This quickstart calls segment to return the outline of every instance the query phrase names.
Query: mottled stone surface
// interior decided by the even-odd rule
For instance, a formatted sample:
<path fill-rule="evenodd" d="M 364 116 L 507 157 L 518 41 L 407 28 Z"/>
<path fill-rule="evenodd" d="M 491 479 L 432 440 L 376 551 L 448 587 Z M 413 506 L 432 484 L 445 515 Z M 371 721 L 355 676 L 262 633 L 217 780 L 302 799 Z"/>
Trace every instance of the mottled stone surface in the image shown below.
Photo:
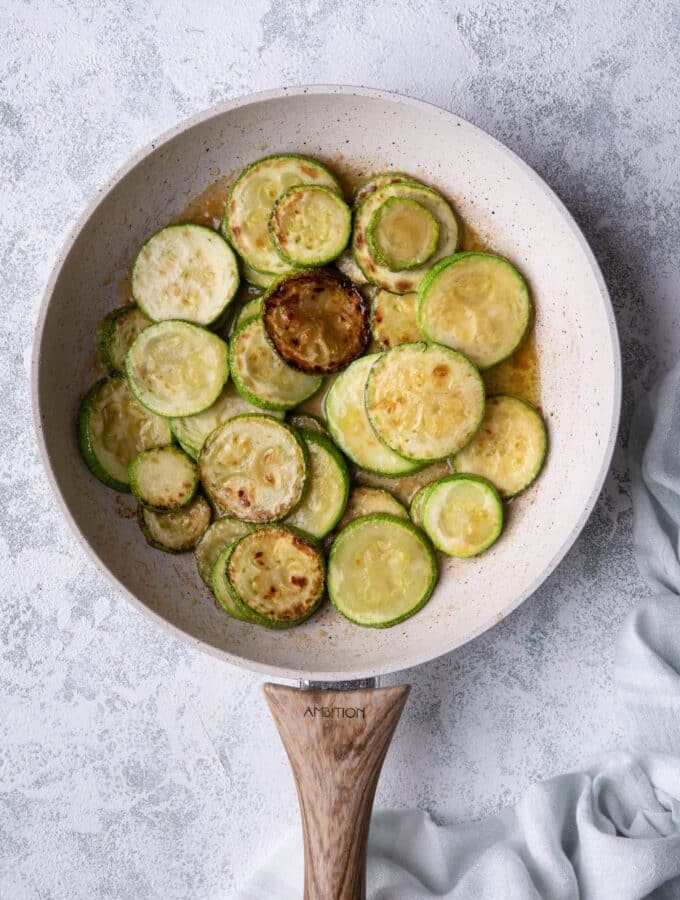
<path fill-rule="evenodd" d="M 0 247 L 2 446 L 0 673 L 0 896 L 8 898 L 226 898 L 297 817 L 293 787 L 273 725 L 265 711 L 258 677 L 221 664 L 171 639 L 130 609 L 86 560 L 62 521 L 38 461 L 29 415 L 28 364 L 33 327 L 43 285 L 68 227 L 98 188 L 131 153 L 191 112 L 250 90 L 304 82 L 346 82 L 385 87 L 438 103 L 484 127 L 523 156 L 560 193 L 590 240 L 612 291 L 623 342 L 625 369 L 624 426 L 612 473 L 596 511 L 574 549 L 540 591 L 494 630 L 442 660 L 405 674 L 414 690 L 383 775 L 378 804 L 427 806 L 441 820 L 480 816 L 514 800 L 533 781 L 579 765 L 620 741 L 611 686 L 612 645 L 619 623 L 643 589 L 631 555 L 631 509 L 623 448 L 634 398 L 678 352 L 680 209 L 677 145 L 680 122 L 679 15 L 672 2 L 538 3 L 365 2 L 256 0 L 250 3 L 21 2 L 6 0 L 0 6 Z"/>

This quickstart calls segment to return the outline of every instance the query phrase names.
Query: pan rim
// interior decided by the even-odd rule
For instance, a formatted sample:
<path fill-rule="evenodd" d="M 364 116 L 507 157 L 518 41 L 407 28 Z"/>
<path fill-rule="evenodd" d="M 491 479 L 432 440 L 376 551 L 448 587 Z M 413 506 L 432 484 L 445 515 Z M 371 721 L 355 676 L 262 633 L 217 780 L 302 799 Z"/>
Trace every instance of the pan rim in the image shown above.
<path fill-rule="evenodd" d="M 237 655 L 191 635 L 156 612 L 125 587 L 99 556 L 78 526 L 60 489 L 43 432 L 38 386 L 41 350 L 48 307 L 63 266 L 84 226 L 101 203 L 123 178 L 150 155 L 182 133 L 199 124 L 244 106 L 306 94 L 359 96 L 428 110 L 475 132 L 524 171 L 525 175 L 540 189 L 574 236 L 592 272 L 602 299 L 612 346 L 614 370 L 613 399 L 602 462 L 582 512 L 557 551 L 538 576 L 497 614 L 493 623 L 480 626 L 451 640 L 444 648 L 412 654 L 407 662 L 410 668 L 435 660 L 476 638 L 513 612 L 545 582 L 573 546 L 594 509 L 609 471 L 619 430 L 622 396 L 622 367 L 620 343 L 611 299 L 599 265 L 582 231 L 567 208 L 550 186 L 517 154 L 481 128 L 435 104 L 391 91 L 362 86 L 331 84 L 314 84 L 277 88 L 246 94 L 232 100 L 224 101 L 185 119 L 145 145 L 128 159 L 100 188 L 70 228 L 53 265 L 43 292 L 36 321 L 31 360 L 31 394 L 32 418 L 41 460 L 49 484 L 63 515 L 85 554 L 116 589 L 138 610 L 168 633 L 195 649 L 199 649 L 214 657 L 257 673 L 282 680 L 303 681 L 344 682 L 376 677 L 400 671 L 401 667 L 392 665 L 389 660 L 371 668 L 362 666 L 351 670 L 318 670 L 301 667 L 283 668 Z"/>

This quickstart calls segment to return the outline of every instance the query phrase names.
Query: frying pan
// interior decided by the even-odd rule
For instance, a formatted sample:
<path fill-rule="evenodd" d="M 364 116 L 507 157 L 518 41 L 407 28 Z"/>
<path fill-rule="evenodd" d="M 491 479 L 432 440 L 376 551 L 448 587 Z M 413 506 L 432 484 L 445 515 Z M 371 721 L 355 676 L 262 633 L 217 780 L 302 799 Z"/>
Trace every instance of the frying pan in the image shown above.
<path fill-rule="evenodd" d="M 383 759 L 409 687 L 376 688 L 376 677 L 439 657 L 493 626 L 536 590 L 573 544 L 595 503 L 609 466 L 617 430 L 621 388 L 620 356 L 613 313 L 603 279 L 587 243 L 562 203 L 532 170 L 499 142 L 455 115 L 422 102 L 381 91 L 345 86 L 313 86 L 263 92 L 220 105 L 185 122 L 137 154 L 100 193 L 72 230 L 49 280 L 37 325 L 32 367 L 35 426 L 48 477 L 69 523 L 94 562 L 138 609 L 181 639 L 228 662 L 300 684 L 299 688 L 274 683 L 264 688 L 294 770 L 305 830 L 306 898 L 362 898 L 364 853 L 373 795 Z M 191 557 L 169 557 L 148 547 L 120 497 L 96 481 L 79 459 L 74 426 L 78 401 L 96 376 L 93 335 L 104 314 L 120 302 L 119 285 L 139 244 L 216 179 L 270 152 L 303 152 L 370 172 L 387 168 L 413 173 L 447 193 L 463 220 L 521 268 L 532 287 L 537 309 L 536 328 L 543 410 L 549 427 L 550 454 L 537 484 L 512 504 L 503 539 L 478 559 L 443 562 L 438 587 L 426 607 L 409 621 L 385 630 L 359 628 L 342 619 L 328 605 L 300 628 L 281 632 L 258 628 L 226 618 L 205 593 Z"/>

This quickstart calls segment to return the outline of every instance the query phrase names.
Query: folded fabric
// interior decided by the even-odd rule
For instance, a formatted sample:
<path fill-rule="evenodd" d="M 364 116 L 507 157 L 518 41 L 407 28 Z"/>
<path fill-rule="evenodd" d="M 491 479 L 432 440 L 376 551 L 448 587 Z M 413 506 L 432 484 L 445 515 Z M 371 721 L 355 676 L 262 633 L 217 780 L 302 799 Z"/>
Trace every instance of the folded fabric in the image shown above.
<path fill-rule="evenodd" d="M 369 900 L 418 900 L 435 897 L 457 900 L 584 900 L 677 900 L 680 896 L 680 363 L 641 404 L 634 418 L 630 444 L 636 559 L 654 596 L 640 602 L 627 619 L 617 642 L 615 669 L 617 692 L 625 718 L 630 752 L 609 754 L 584 772 L 567 774 L 533 786 L 516 806 L 484 820 L 466 824 L 438 825 L 423 811 L 378 811 L 373 817 L 369 839 L 367 890 Z M 298 836 L 290 836 L 239 895 L 242 900 L 300 900 L 303 878 L 302 847 Z"/>

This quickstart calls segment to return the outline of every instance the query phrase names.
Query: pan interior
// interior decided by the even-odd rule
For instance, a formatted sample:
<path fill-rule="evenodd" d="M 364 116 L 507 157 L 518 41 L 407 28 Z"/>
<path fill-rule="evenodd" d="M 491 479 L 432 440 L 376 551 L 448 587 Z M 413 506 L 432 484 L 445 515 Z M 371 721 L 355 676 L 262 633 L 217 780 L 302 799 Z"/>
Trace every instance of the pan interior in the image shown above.
<path fill-rule="evenodd" d="M 34 354 L 34 391 L 38 431 L 50 476 L 76 529 L 98 561 L 137 604 L 192 642 L 233 662 L 274 675 L 327 681 L 355 678 L 398 670 L 436 657 L 492 626 L 536 589 L 574 541 L 594 503 L 608 465 L 618 418 L 620 379 L 617 340 L 606 290 L 591 254 L 571 218 L 539 178 L 507 150 L 472 125 L 433 107 L 384 93 L 351 88 L 312 88 L 266 93 L 207 113 L 141 156 L 87 214 L 67 248 L 46 295 Z M 95 481 L 79 459 L 74 427 L 78 401 L 96 377 L 94 333 L 104 314 L 120 303 L 120 281 L 140 244 L 212 182 L 267 153 L 303 152 L 366 173 L 387 169 L 410 172 L 446 192 L 464 221 L 497 251 L 515 261 L 529 281 L 537 307 L 536 334 L 540 365 L 542 405 L 549 428 L 550 451 L 546 468 L 534 487 L 510 505 L 506 533 L 491 550 L 475 560 L 443 562 L 439 585 L 427 606 L 412 619 L 386 630 L 357 628 L 339 617 L 328 605 L 305 625 L 287 632 L 273 632 L 227 619 L 204 589 L 191 555 L 172 558 L 150 548 L 140 536 L 128 502 Z"/>

